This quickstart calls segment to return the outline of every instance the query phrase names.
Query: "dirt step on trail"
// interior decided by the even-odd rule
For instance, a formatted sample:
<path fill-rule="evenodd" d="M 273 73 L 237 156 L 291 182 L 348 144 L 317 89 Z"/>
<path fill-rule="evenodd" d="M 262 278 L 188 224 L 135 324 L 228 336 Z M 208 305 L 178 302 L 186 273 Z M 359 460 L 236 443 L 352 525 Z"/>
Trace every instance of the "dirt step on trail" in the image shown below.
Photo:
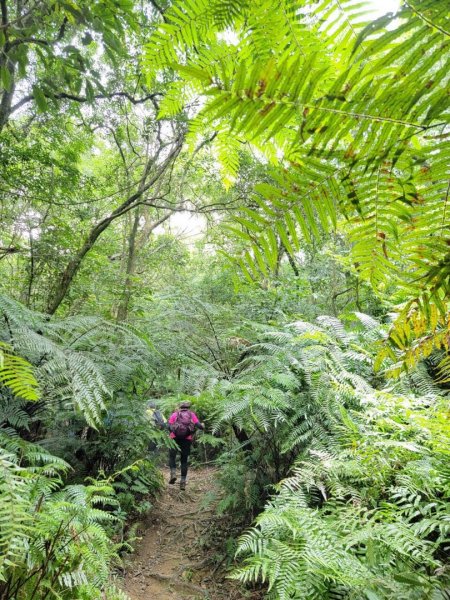
<path fill-rule="evenodd" d="M 221 564 L 204 566 L 210 562 L 202 555 L 198 543 L 217 518 L 212 507 L 205 506 L 205 497 L 214 490 L 216 485 L 214 469 L 200 468 L 189 472 L 186 491 L 179 491 L 179 480 L 173 485 L 167 484 L 168 473 L 164 473 L 166 481 L 166 488 L 149 514 L 142 537 L 128 567 L 124 582 L 124 589 L 132 600 L 218 600 L 244 597 L 237 594 L 233 584 L 217 574 Z"/>

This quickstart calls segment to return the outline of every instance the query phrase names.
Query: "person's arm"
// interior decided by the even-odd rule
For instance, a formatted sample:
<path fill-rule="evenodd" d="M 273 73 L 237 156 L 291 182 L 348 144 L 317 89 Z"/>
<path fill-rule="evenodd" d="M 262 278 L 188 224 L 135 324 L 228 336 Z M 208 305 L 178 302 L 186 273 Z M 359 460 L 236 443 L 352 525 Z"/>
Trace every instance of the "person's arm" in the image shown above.
<path fill-rule="evenodd" d="M 205 428 L 204 424 L 200 422 L 197 416 L 193 411 L 192 414 L 192 421 L 196 429 L 204 430 Z"/>

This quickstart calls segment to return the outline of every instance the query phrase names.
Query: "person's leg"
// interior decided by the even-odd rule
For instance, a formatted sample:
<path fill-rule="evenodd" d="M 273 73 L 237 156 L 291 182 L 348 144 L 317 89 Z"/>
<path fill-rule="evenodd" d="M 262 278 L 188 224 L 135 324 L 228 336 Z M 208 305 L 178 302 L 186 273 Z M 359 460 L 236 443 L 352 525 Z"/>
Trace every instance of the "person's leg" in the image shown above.
<path fill-rule="evenodd" d="M 169 450 L 169 457 L 170 477 L 169 481 L 170 485 L 175 483 L 177 478 L 176 469 L 176 461 L 177 449 L 171 448 Z"/>
<path fill-rule="evenodd" d="M 181 470 L 180 489 L 185 489 L 186 480 L 188 469 L 188 459 L 190 454 L 191 446 L 191 440 L 181 440 L 179 445 L 181 450 Z"/>

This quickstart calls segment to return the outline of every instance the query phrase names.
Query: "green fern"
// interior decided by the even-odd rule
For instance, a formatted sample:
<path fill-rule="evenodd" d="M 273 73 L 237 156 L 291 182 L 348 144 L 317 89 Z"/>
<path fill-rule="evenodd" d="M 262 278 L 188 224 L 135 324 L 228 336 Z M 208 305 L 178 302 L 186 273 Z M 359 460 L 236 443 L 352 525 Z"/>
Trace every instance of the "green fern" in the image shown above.
<path fill-rule="evenodd" d="M 226 225 L 227 234 L 246 242 L 246 249 L 235 259 L 248 280 L 258 279 L 277 269 L 277 251 L 280 241 L 292 255 L 302 244 L 341 225 L 340 217 L 345 217 L 345 228 L 352 242 L 352 260 L 355 275 L 369 282 L 381 296 L 390 282 L 399 290 L 395 300 L 416 303 L 415 309 L 426 319 L 430 307 L 436 307 L 445 328 L 449 324 L 446 303 L 448 292 L 448 143 L 448 69 L 445 61 L 449 48 L 446 6 L 438 0 L 405 1 L 395 15 L 389 13 L 373 22 L 366 6 L 355 0 L 323 0 L 310 6 L 298 0 L 258 0 L 251 3 L 217 2 L 192 2 L 174 3 L 166 14 L 167 20 L 148 43 L 147 64 L 175 68 L 186 87 L 195 88 L 207 99 L 193 121 L 193 132 L 201 132 L 206 124 L 252 144 L 278 164 L 272 174 L 272 182 L 259 184 L 254 202 L 259 208 L 243 207 L 242 214 Z M 405 347 L 406 355 L 399 357 L 402 369 L 411 365 L 413 354 L 427 356 L 427 340 Z M 404 333 L 413 326 L 408 319 L 397 322 Z M 226 176 L 228 184 L 235 176 L 234 163 Z M 228 29 L 236 34 L 237 42 L 222 34 Z M 448 376 L 448 361 L 443 364 L 443 377 Z M 390 336 L 387 342 L 393 351 L 396 341 Z"/>
<path fill-rule="evenodd" d="M 0 385 L 9 388 L 15 396 L 30 401 L 35 401 L 39 399 L 38 384 L 33 374 L 32 366 L 26 361 L 13 353 L 11 347 L 3 342 L 0 342 Z"/>
<path fill-rule="evenodd" d="M 125 596 L 110 583 L 110 569 L 112 564 L 118 561 L 119 545 L 112 543 L 110 536 L 111 527 L 119 518 L 110 510 L 119 505 L 111 484 L 106 481 L 92 481 L 86 486 L 74 485 L 61 488 L 61 477 L 69 467 L 65 462 L 51 455 L 35 444 L 1 434 L 0 444 L 10 451 L 0 450 L 0 591 L 5 599 L 25 600 L 31 597 L 40 598 L 80 597 L 101 598 L 104 588 L 110 589 L 112 598 L 125 600 Z"/>
<path fill-rule="evenodd" d="M 61 321 L 49 320 L 48 316 L 33 312 L 4 296 L 0 296 L 0 313 L 4 315 L 8 323 L 2 334 L 14 346 L 14 350 L 35 365 L 34 372 L 49 406 L 55 410 L 69 402 L 81 412 L 92 427 L 98 427 L 101 422 L 101 415 L 115 390 L 123 388 L 128 382 L 131 376 L 139 370 L 148 357 L 148 345 L 130 328 L 111 324 L 101 319 L 89 317 L 71 317 Z M 23 374 L 17 379 L 22 398 L 26 393 L 31 400 L 38 397 L 32 393 L 30 374 L 22 366 Z M 3 350 L 5 365 L 15 363 L 15 368 L 21 365 L 21 360 Z M 9 374 L 9 380 L 14 382 L 14 378 Z"/>
<path fill-rule="evenodd" d="M 260 580 L 267 582 L 274 598 L 320 598 L 344 592 L 344 597 L 421 598 L 431 595 L 444 599 L 448 581 L 448 573 L 440 560 L 441 552 L 445 547 L 450 525 L 447 503 L 450 479 L 445 457 L 439 450 L 430 453 L 430 423 L 422 409 L 422 402 L 412 400 L 415 414 L 422 414 L 420 425 L 410 411 L 401 407 L 404 399 L 381 393 L 368 405 L 369 411 L 363 415 L 347 413 L 340 427 L 333 432 L 340 442 L 333 452 L 313 452 L 298 463 L 291 477 L 281 482 L 278 493 L 257 519 L 255 528 L 241 537 L 238 554 L 245 557 L 244 566 L 235 571 L 234 577 L 244 582 Z M 441 434 L 448 435 L 448 425 L 442 424 Z M 437 411 L 445 410 L 445 403 L 439 403 Z"/>
<path fill-rule="evenodd" d="M 389 330 L 369 316 L 357 312 L 346 327 L 333 317 L 319 317 L 318 324 L 297 321 L 279 329 L 268 327 L 259 332 L 259 342 L 246 347 L 245 355 L 232 380 L 219 382 L 213 390 L 218 413 L 217 426 L 224 434 L 228 424 L 246 434 L 252 453 L 243 454 L 245 443 L 223 457 L 225 465 L 220 476 L 226 491 L 219 508 L 237 515 L 255 516 L 253 512 L 278 476 L 282 478 L 273 497 L 256 519 L 254 528 L 245 533 L 239 542 L 238 557 L 241 563 L 232 576 L 244 583 L 264 582 L 268 588 L 267 597 L 272 599 L 375 598 L 419 599 L 432 596 L 444 599 L 449 580 L 443 560 L 446 550 L 450 525 L 448 508 L 450 474 L 447 465 L 449 428 L 446 418 L 446 399 L 440 399 L 424 373 L 417 373 L 417 390 L 429 391 L 424 397 L 411 395 L 409 375 L 402 377 L 391 389 L 378 391 L 367 382 L 372 376 L 377 346 Z M 287 478 L 293 455 L 297 459 Z"/>

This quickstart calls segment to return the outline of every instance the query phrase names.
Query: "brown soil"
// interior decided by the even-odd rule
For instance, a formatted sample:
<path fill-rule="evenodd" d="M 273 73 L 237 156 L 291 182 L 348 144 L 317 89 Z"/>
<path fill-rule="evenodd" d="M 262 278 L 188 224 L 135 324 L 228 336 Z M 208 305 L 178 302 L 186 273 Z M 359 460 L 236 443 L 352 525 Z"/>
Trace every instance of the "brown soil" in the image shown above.
<path fill-rule="evenodd" d="M 218 518 L 215 514 L 213 506 L 207 504 L 205 500 L 215 487 L 215 471 L 211 469 L 190 470 L 186 491 L 180 491 L 178 482 L 174 485 L 168 485 L 149 515 L 145 526 L 145 530 L 125 576 L 124 589 L 132 600 L 238 600 L 248 597 L 246 592 L 224 577 L 222 559 L 226 554 L 210 552 L 205 555 L 201 543 L 208 535 L 208 531 L 217 524 Z"/>

